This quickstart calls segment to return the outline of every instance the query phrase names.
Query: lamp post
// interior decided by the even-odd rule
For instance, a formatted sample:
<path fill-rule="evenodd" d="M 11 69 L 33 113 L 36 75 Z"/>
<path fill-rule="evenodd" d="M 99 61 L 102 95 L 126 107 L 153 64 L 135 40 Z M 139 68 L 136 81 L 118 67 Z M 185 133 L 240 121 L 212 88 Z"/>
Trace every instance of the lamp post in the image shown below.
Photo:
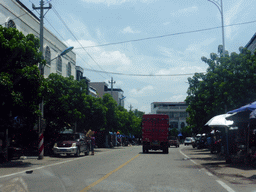
<path fill-rule="evenodd" d="M 219 10 L 221 15 L 222 29 L 222 41 L 223 45 L 222 56 L 225 57 L 225 48 L 224 33 L 224 26 L 223 11 L 223 5 L 222 0 L 220 0 L 220 3 L 219 0 L 207 0 L 217 6 L 218 10 Z"/>
<path fill-rule="evenodd" d="M 42 98 L 42 101 L 40 105 L 41 117 L 40 115 L 39 122 L 39 131 L 38 129 L 39 133 L 39 147 L 38 145 L 39 154 L 38 158 L 39 160 L 43 159 L 44 155 L 44 138 L 43 134 L 45 127 L 44 112 L 43 107 L 44 103 Z M 74 47 L 70 47 L 66 49 L 62 52 L 56 57 L 51 60 L 51 61 L 57 58 L 66 54 L 71 51 Z"/>
<path fill-rule="evenodd" d="M 220 0 L 220 3 L 219 0 L 209 0 L 207 1 L 212 2 L 215 6 L 216 4 L 216 6 L 220 12 L 221 16 L 222 28 L 222 42 L 223 46 L 222 51 L 222 57 L 225 57 L 225 47 L 224 32 L 224 24 L 223 9 L 223 5 L 222 0 Z M 227 106 L 225 103 L 225 114 L 227 111 Z"/>

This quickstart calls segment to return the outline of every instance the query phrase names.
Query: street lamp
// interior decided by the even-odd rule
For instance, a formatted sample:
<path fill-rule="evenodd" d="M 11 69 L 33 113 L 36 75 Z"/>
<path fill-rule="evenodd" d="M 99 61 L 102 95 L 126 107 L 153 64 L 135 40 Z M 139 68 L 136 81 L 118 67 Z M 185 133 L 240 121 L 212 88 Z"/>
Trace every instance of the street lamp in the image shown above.
<path fill-rule="evenodd" d="M 62 56 L 66 54 L 71 51 L 74 47 L 72 46 L 73 47 L 69 47 L 66 49 L 60 54 L 56 57 L 52 59 L 51 60 L 50 62 L 59 57 L 60 56 Z"/>
<path fill-rule="evenodd" d="M 222 53 L 222 57 L 225 57 L 225 48 L 224 33 L 224 23 L 223 19 L 224 21 L 223 16 L 223 5 L 222 0 L 220 0 L 220 2 L 219 4 L 219 0 L 218 1 L 216 0 L 208 0 L 208 1 L 213 3 L 213 4 L 217 6 L 218 10 L 219 10 L 221 15 L 222 29 L 222 38 L 223 46 Z M 227 106 L 225 103 L 225 112 L 227 112 Z"/>
<path fill-rule="evenodd" d="M 42 98 L 42 101 L 40 105 L 39 106 L 41 113 L 41 115 L 39 119 L 39 125 L 38 123 L 39 131 L 39 144 L 38 148 L 39 150 L 39 154 L 38 158 L 39 160 L 43 159 L 44 155 L 44 138 L 43 133 L 45 128 L 44 113 L 43 107 L 44 103 Z M 51 60 L 51 61 L 61 56 L 63 56 L 72 50 L 75 47 L 69 47 L 66 49 L 60 54 L 56 57 Z"/>
<path fill-rule="evenodd" d="M 222 56 L 225 57 L 225 49 L 224 34 L 224 28 L 223 13 L 223 7 L 222 0 L 220 0 L 220 2 L 219 4 L 219 0 L 208 0 L 208 1 L 213 3 L 213 4 L 217 6 L 218 10 L 220 11 L 222 24 L 222 39 L 223 45 Z"/>

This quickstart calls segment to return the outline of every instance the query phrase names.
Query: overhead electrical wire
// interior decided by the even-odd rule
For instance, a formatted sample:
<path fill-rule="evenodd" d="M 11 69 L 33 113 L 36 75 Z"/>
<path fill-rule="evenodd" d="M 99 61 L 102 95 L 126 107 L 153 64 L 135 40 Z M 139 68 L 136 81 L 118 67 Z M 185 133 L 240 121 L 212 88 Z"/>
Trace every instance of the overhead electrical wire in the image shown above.
<path fill-rule="evenodd" d="M 87 48 L 91 48 L 98 47 L 114 45 L 132 42 L 148 40 L 154 39 L 161 38 L 178 35 L 193 33 L 212 30 L 216 29 L 221 28 L 221 26 L 203 29 L 196 30 L 184 32 L 169 34 L 158 36 L 144 38 L 131 40 L 118 42 L 114 43 L 103 44 L 99 45 L 83 47 L 79 41 L 68 27 L 67 25 L 58 13 L 54 7 L 53 6 L 54 13 L 57 15 L 64 25 L 76 40 L 81 46 L 82 47 L 74 48 L 75 49 L 84 49 L 89 56 L 102 70 L 102 71 L 91 69 L 83 68 L 89 71 L 101 73 L 110 74 L 120 75 L 129 76 L 143 76 L 154 77 L 159 76 L 157 77 L 163 76 L 161 77 L 168 76 L 181 76 L 194 75 L 194 73 L 182 74 L 171 74 L 163 75 L 143 74 L 129 74 L 112 72 L 108 72 L 102 69 L 102 68 L 93 58 L 85 49 Z M 248 24 L 256 22 L 256 20 L 252 21 L 226 25 L 223 27 L 228 27 L 232 26 Z M 25 13 L 12 19 L 13 20 L 17 19 L 27 14 L 28 13 Z M 64 39 L 50 23 L 51 22 L 48 22 L 52 27 L 59 35 L 63 39 Z M 87 62 L 83 60 L 83 58 L 79 55 L 80 58 L 91 67 Z M 198 73 L 207 73 L 205 72 L 195 72 Z M 7 22 L 4 23 L 0 25 L 3 25 Z M 101 76 L 104 78 L 106 77 Z M 32 3 L 30 0 L 29 1 Z"/>
<path fill-rule="evenodd" d="M 138 39 L 124 41 L 112 43 L 103 44 L 99 45 L 90 46 L 78 47 L 74 49 L 80 49 L 85 48 L 85 49 L 89 48 L 93 48 L 98 47 L 107 46 L 121 44 L 133 42 L 142 41 L 154 39 L 168 37 L 177 35 L 181 35 L 186 34 L 195 33 L 199 32 L 212 30 L 217 29 L 223 27 L 221 26 L 217 26 L 219 27 L 215 27 L 202 29 L 195 30 L 182 32 L 178 32 L 176 33 L 163 35 L 150 37 Z M 238 25 L 242 25 L 246 24 L 255 23 L 256 21 L 256 20 L 247 22 L 233 24 L 227 25 L 223 26 L 225 27 L 229 27 Z"/>
<path fill-rule="evenodd" d="M 153 74 L 128 74 L 124 73 L 112 72 L 101 71 L 97 70 L 87 69 L 85 67 L 86 70 L 94 72 L 103 73 L 108 73 L 117 75 L 130 76 L 138 76 L 142 77 L 140 76 L 149 77 L 164 77 L 179 76 L 183 76 L 194 75 L 196 73 L 207 73 L 205 72 L 197 72 L 193 73 L 181 74 L 161 74 L 157 75 Z"/>
<path fill-rule="evenodd" d="M 63 37 L 55 28 L 48 20 L 47 18 L 44 18 L 47 22 L 59 36 L 64 42 L 65 40 Z M 76 53 L 76 55 L 77 55 L 88 65 L 92 68 L 93 68 L 93 67 L 89 65 L 90 64 L 86 62 L 80 55 Z M 101 75 L 103 78 L 107 78 L 105 77 L 100 74 L 98 75 Z M 40 14 L 38 11 L 38 10 L 35 11 L 39 14 Z M 65 43 L 69 46 L 70 46 L 67 42 Z M 31 0 L 30 2 L 32 3 Z"/>
<path fill-rule="evenodd" d="M 69 28 L 65 22 L 54 7 L 52 7 L 54 12 L 64 25 L 71 34 L 80 45 L 82 48 L 82 44 L 80 42 Z M 101 70 L 105 71 L 95 60 L 85 49 L 84 50 L 87 54 Z M 105 78 L 104 76 L 103 78 Z"/>

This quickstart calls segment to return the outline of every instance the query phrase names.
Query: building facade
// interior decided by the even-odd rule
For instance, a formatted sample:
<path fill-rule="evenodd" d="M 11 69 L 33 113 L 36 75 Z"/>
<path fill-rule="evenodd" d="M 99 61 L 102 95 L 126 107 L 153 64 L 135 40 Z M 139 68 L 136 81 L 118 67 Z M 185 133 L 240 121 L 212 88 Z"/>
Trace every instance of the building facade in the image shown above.
<path fill-rule="evenodd" d="M 43 72 L 44 77 L 48 77 L 52 73 L 56 73 L 65 77 L 73 75 L 76 80 L 76 54 L 71 51 L 63 56 L 59 56 L 61 52 L 68 48 L 68 47 L 46 28 L 44 28 L 44 38 L 43 55 L 46 61 L 46 65 Z M 40 19 L 23 4 L 18 0 L 0 0 L 0 24 L 5 27 L 11 27 L 15 28 L 21 32 L 25 35 L 32 34 L 39 38 L 40 34 Z M 32 4 L 31 7 L 32 10 Z"/>
<path fill-rule="evenodd" d="M 187 126 L 186 119 L 188 116 L 188 112 L 187 114 L 186 110 L 188 106 L 185 102 L 154 102 L 152 103 L 151 104 L 151 114 L 165 114 L 169 116 L 169 120 L 170 128 L 176 128 L 180 131 L 183 127 Z"/>
<path fill-rule="evenodd" d="M 119 105 L 124 107 L 124 101 L 123 90 L 119 88 L 113 88 L 113 89 L 111 92 L 111 88 L 108 88 L 108 84 L 104 82 L 90 82 L 89 85 L 90 86 L 94 88 L 96 91 L 97 89 L 97 93 L 100 98 L 103 98 L 103 95 L 107 93 L 111 94 L 111 93 L 112 91 L 112 96 L 113 98 L 117 103 Z"/>
<path fill-rule="evenodd" d="M 251 51 L 252 55 L 253 54 L 256 48 L 256 33 L 255 33 L 248 43 L 245 45 L 245 49 L 246 48 Z"/>

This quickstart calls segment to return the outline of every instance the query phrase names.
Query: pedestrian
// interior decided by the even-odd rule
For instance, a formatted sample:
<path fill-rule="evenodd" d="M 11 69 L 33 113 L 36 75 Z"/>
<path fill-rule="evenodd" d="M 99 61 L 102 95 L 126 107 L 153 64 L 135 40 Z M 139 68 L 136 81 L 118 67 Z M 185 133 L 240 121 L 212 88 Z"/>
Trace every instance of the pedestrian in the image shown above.
<path fill-rule="evenodd" d="M 95 141 L 95 137 L 93 137 L 93 136 L 95 132 L 90 129 L 89 130 L 86 135 L 86 136 L 89 140 L 90 144 L 91 155 L 94 155 L 94 151 Z"/>
<path fill-rule="evenodd" d="M 95 139 L 95 138 L 92 134 L 91 139 L 91 155 L 94 155 Z"/>

